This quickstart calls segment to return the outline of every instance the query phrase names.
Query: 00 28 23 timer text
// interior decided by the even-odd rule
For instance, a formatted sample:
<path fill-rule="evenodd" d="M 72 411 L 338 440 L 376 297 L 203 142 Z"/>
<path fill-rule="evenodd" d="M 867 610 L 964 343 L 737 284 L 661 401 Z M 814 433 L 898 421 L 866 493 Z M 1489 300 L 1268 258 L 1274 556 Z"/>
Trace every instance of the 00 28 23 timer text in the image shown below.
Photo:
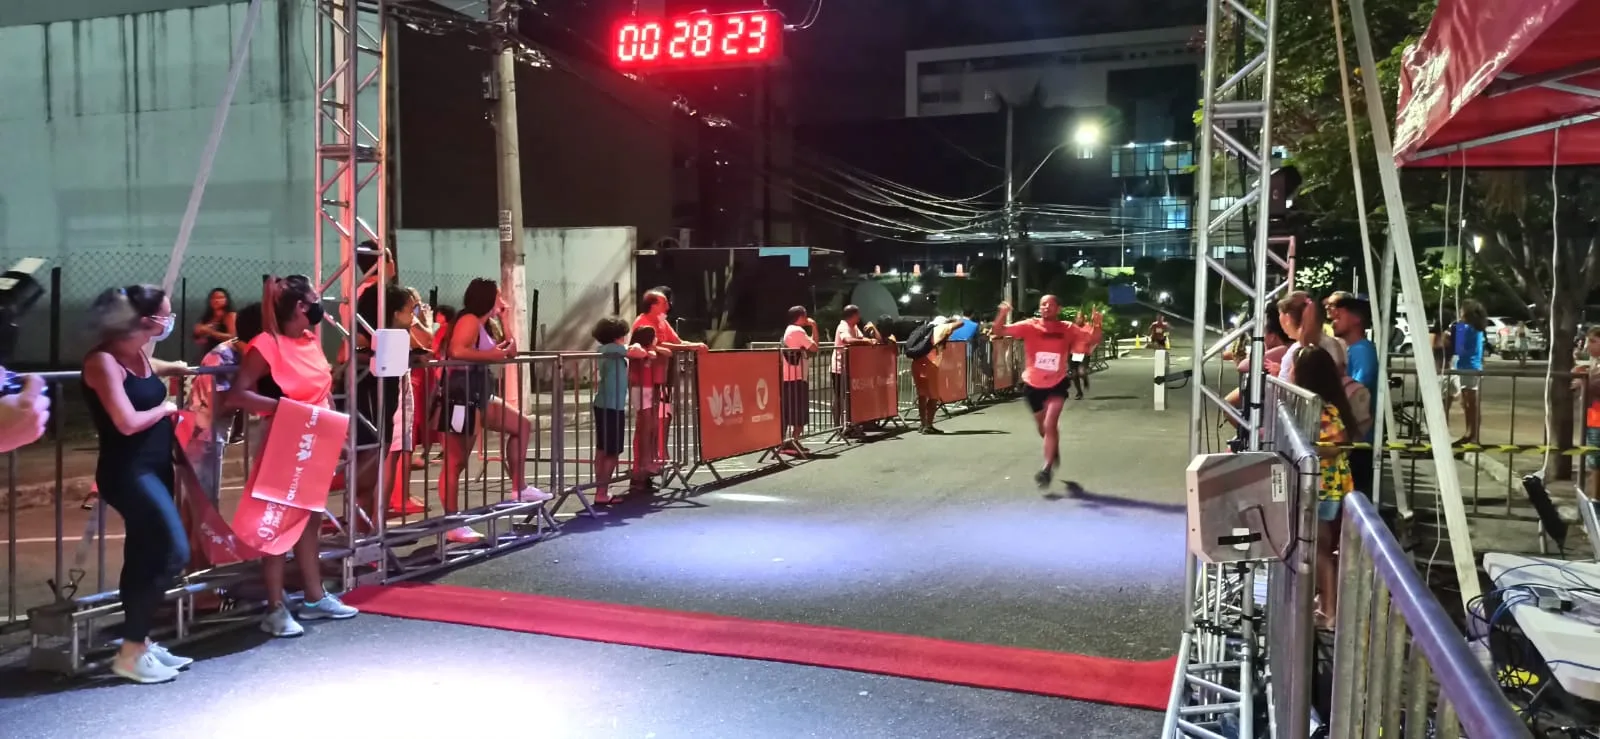
<path fill-rule="evenodd" d="M 652 20 L 632 19 L 615 26 L 613 62 L 618 67 L 633 68 L 722 66 L 765 63 L 777 58 L 781 47 L 783 28 L 781 17 L 776 11 L 762 10 L 725 14 L 696 13 L 669 19 Z"/>

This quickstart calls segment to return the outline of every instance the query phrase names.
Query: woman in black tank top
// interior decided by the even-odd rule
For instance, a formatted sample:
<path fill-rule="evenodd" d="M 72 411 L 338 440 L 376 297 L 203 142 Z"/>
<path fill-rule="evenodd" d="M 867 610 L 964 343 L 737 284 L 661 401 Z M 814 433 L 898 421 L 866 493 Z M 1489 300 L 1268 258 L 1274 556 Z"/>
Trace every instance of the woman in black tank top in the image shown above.
<path fill-rule="evenodd" d="M 185 366 L 147 358 L 143 346 L 171 335 L 173 319 L 170 303 L 161 288 L 138 285 L 106 291 L 90 309 L 98 342 L 85 358 L 83 373 L 88 406 L 99 437 L 99 457 L 95 476 L 101 499 L 123 517 L 126 531 L 123 565 L 119 586 L 125 613 L 122 644 L 112 666 L 113 673 L 139 683 L 166 682 L 193 660 L 176 656 L 148 639 L 155 610 L 190 558 L 188 539 L 173 498 L 174 403 L 169 402 L 161 375 L 184 371 Z"/>

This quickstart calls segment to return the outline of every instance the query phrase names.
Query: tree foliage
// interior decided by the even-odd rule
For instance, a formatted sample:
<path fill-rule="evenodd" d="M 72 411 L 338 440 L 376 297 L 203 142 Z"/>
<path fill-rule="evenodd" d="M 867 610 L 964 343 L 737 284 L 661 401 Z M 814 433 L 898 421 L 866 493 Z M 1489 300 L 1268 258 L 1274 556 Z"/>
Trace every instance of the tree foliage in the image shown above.
<path fill-rule="evenodd" d="M 1593 169 L 1563 168 L 1553 173 L 1549 167 L 1529 170 L 1400 170 L 1408 218 L 1415 246 L 1446 245 L 1483 237 L 1484 249 L 1474 258 L 1487 283 L 1527 308 L 1550 331 L 1552 372 L 1563 377 L 1572 366 L 1570 347 L 1587 298 L 1600 284 L 1600 242 L 1596 239 L 1600 210 L 1600 178 Z M 1356 62 L 1347 5 L 1344 9 L 1353 102 L 1366 203 L 1355 202 L 1330 0 L 1285 0 L 1280 2 L 1274 140 L 1286 146 L 1304 181 L 1295 206 L 1320 229 L 1349 232 L 1359 206 L 1371 214 L 1375 244 L 1382 244 L 1381 232 L 1386 226 L 1363 90 Z M 1396 101 L 1402 50 L 1426 30 L 1436 4 L 1431 0 L 1370 0 L 1364 4 L 1375 50 L 1385 54 L 1377 63 L 1381 100 Z M 1545 388 L 1552 413 L 1546 427 L 1554 444 L 1570 443 L 1572 398 L 1567 382 L 1556 381 Z M 1393 122 L 1395 110 L 1389 108 L 1379 119 Z M 1547 471 L 1555 471 L 1560 458 L 1547 460 Z M 1455 231 L 1455 241 L 1434 238 Z M 1510 95 L 1503 104 L 1517 104 Z"/>

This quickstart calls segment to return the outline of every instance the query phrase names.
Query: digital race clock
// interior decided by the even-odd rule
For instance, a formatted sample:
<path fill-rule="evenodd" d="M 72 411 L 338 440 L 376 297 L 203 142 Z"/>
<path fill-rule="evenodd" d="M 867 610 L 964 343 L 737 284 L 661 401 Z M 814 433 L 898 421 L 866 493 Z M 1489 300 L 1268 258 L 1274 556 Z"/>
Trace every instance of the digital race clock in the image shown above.
<path fill-rule="evenodd" d="M 767 64 L 778 58 L 782 47 L 783 22 L 779 12 L 770 9 L 716 14 L 701 12 L 663 19 L 630 18 L 616 25 L 613 36 L 613 63 L 619 68 L 631 70 L 673 69 Z"/>

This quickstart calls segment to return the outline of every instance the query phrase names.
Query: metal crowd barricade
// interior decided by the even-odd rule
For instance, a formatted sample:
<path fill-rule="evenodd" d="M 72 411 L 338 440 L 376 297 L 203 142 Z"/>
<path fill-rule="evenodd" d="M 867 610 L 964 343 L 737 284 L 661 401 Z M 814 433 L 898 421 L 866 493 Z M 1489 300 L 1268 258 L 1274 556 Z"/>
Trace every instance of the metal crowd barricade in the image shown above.
<path fill-rule="evenodd" d="M 1320 459 L 1313 444 L 1320 427 L 1321 399 L 1308 391 L 1269 378 L 1266 395 L 1268 429 L 1267 448 L 1275 451 L 1292 466 L 1291 509 L 1295 524 L 1293 545 L 1285 557 L 1267 564 L 1266 613 L 1266 633 L 1271 665 L 1267 678 L 1271 722 L 1277 736 L 1298 736 L 1298 731 L 1279 732 L 1288 727 L 1308 727 L 1312 711 L 1314 648 L 1313 600 L 1316 584 L 1317 497 L 1321 483 Z"/>
<path fill-rule="evenodd" d="M 1359 493 L 1344 498 L 1339 567 L 1340 594 L 1336 622 L 1330 738 L 1337 739 L 1361 737 L 1422 736 L 1510 739 L 1532 736 L 1473 652 L 1368 499 Z"/>

